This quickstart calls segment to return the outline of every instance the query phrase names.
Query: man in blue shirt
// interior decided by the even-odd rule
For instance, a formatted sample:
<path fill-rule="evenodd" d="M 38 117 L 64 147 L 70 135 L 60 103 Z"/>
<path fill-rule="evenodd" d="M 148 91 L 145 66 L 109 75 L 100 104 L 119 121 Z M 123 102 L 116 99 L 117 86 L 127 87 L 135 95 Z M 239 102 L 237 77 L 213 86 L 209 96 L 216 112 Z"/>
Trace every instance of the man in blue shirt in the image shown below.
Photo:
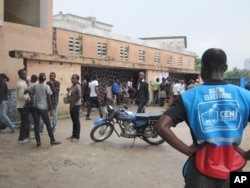
<path fill-rule="evenodd" d="M 117 101 L 117 105 L 120 105 L 121 95 L 119 81 L 116 79 L 112 85 L 112 91 L 113 93 L 116 97 Z"/>
<path fill-rule="evenodd" d="M 172 105 L 162 116 L 157 123 L 156 128 L 158 133 L 173 147 L 185 155 L 189 156 L 189 160 L 184 167 L 184 175 L 186 182 L 185 188 L 209 188 L 213 187 L 228 188 L 230 182 L 229 177 L 230 172 L 237 171 L 241 171 L 247 160 L 250 160 L 250 150 L 245 151 L 239 147 L 242 140 L 243 131 L 250 120 L 250 102 L 249 91 L 235 85 L 229 84 L 223 80 L 223 75 L 227 68 L 227 58 L 225 52 L 221 49 L 211 48 L 204 52 L 202 56 L 201 73 L 201 78 L 205 82 L 183 93 L 175 99 Z M 190 146 L 185 143 L 175 135 L 171 128 L 183 121 L 189 126 L 193 142 Z"/>

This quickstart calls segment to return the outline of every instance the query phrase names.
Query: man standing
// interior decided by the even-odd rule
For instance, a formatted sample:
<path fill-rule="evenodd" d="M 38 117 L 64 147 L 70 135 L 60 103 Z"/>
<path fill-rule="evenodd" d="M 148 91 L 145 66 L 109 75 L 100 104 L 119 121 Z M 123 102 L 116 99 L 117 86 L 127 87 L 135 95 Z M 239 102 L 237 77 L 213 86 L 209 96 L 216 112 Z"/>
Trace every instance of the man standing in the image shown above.
<path fill-rule="evenodd" d="M 96 76 L 93 76 L 91 82 L 89 82 L 90 94 L 89 100 L 89 104 L 86 116 L 86 120 L 91 120 L 90 115 L 91 109 L 93 105 L 93 103 L 96 107 L 101 118 L 103 117 L 103 116 L 100 104 L 98 97 L 98 84 L 99 86 L 97 79 L 96 81 Z"/>
<path fill-rule="evenodd" d="M 7 128 L 1 131 L 1 132 L 10 133 L 14 133 L 15 129 L 15 125 L 10 119 L 7 115 L 6 112 L 6 102 L 8 99 L 8 87 L 6 82 L 10 81 L 9 80 L 8 76 L 7 76 L 3 73 L 1 74 L 0 75 L 0 117 L 8 126 Z"/>
<path fill-rule="evenodd" d="M 46 126 L 48 134 L 50 138 L 50 144 L 53 145 L 57 145 L 62 143 L 57 141 L 56 141 L 52 131 L 51 124 L 49 117 L 49 113 L 51 117 L 52 115 L 52 106 L 50 94 L 51 96 L 52 92 L 50 88 L 45 82 L 46 78 L 46 74 L 44 73 L 40 73 L 38 78 L 39 82 L 40 83 L 34 84 L 33 84 L 28 88 L 28 92 L 30 93 L 34 93 L 34 100 L 35 106 L 33 111 L 32 112 L 34 118 L 34 122 L 35 128 L 34 127 L 35 132 L 35 136 L 37 144 L 37 148 L 41 146 L 41 143 L 39 131 L 39 121 L 40 117 L 42 118 Z"/>
<path fill-rule="evenodd" d="M 158 104 L 158 100 L 159 96 L 158 98 L 159 92 L 159 87 L 160 85 L 159 78 L 156 78 L 156 81 L 152 83 L 151 81 L 151 85 L 153 90 L 153 100 L 154 104 Z"/>
<path fill-rule="evenodd" d="M 115 79 L 112 85 L 112 91 L 113 93 L 116 97 L 116 103 L 119 107 L 121 101 L 121 97 L 120 88 L 119 81 L 116 79 Z"/>
<path fill-rule="evenodd" d="M 250 152 L 249 147 L 246 152 L 238 146 L 241 144 L 244 129 L 250 120 L 250 102 L 249 91 L 234 85 L 230 84 L 223 80 L 223 75 L 227 68 L 227 58 L 225 52 L 221 49 L 212 48 L 205 51 L 202 56 L 201 73 L 201 77 L 204 83 L 192 89 L 186 91 L 176 98 L 173 104 L 162 116 L 157 123 L 156 127 L 157 131 L 169 144 L 180 152 L 190 157 L 183 170 L 186 183 L 185 188 L 205 188 L 218 187 L 229 188 L 230 179 L 230 172 L 241 171 L 247 160 L 250 160 Z M 190 129 L 193 141 L 191 145 L 185 143 L 175 135 L 171 128 L 177 126 L 182 121 L 186 122 Z"/>
<path fill-rule="evenodd" d="M 51 98 L 52 108 L 52 114 L 53 112 L 52 119 L 52 131 L 54 135 L 57 127 L 57 110 L 59 97 L 60 87 L 60 82 L 56 80 L 56 74 L 53 72 L 51 72 L 50 75 L 50 79 L 47 83 L 47 85 L 49 85 L 52 92 Z"/>
<path fill-rule="evenodd" d="M 184 81 L 185 80 L 180 80 L 179 91 L 180 95 L 181 94 L 186 91 L 186 85 Z"/>
<path fill-rule="evenodd" d="M 180 93 L 179 90 L 180 85 L 179 81 L 176 80 L 176 82 L 173 86 L 172 93 L 173 91 L 173 97 L 174 99 L 178 97 Z"/>
<path fill-rule="evenodd" d="M 148 84 L 145 80 L 145 76 L 144 72 L 139 72 L 139 79 L 137 83 L 137 85 L 135 97 L 135 102 L 137 105 L 138 106 L 137 113 L 144 113 L 145 111 L 145 106 L 148 106 L 149 98 L 149 89 Z"/>
<path fill-rule="evenodd" d="M 167 87 L 166 83 L 166 79 L 163 77 L 162 76 L 162 81 L 160 85 L 159 84 L 160 94 L 160 105 L 158 106 L 163 107 L 164 105 L 164 101 L 167 97 L 166 88 Z"/>
<path fill-rule="evenodd" d="M 25 103 L 27 98 L 28 98 L 28 94 L 24 94 L 27 89 L 27 81 L 26 83 L 27 74 L 25 70 L 21 69 L 18 72 L 19 79 L 16 84 L 16 102 L 17 102 L 16 106 L 20 115 L 21 120 L 20 129 L 19 139 L 18 139 L 20 144 L 28 142 L 30 142 L 30 133 L 29 129 L 30 129 L 28 116 L 29 118 L 30 109 L 24 108 Z"/>

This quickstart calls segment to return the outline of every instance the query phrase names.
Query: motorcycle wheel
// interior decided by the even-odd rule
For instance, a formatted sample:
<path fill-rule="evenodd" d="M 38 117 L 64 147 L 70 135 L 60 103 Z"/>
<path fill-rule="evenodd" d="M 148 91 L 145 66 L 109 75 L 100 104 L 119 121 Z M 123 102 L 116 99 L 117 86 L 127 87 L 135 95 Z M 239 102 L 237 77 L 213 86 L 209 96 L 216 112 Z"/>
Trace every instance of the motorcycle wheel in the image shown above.
<path fill-rule="evenodd" d="M 159 145 L 164 143 L 165 141 L 158 135 L 159 136 L 152 138 L 154 137 L 143 137 L 143 140 L 147 143 L 151 145 Z"/>
<path fill-rule="evenodd" d="M 159 145 L 165 142 L 165 140 L 160 137 L 156 131 L 153 131 L 154 133 L 152 136 L 143 136 L 143 140 L 149 144 L 154 145 Z M 153 133 L 149 134 L 151 135 Z M 147 134 L 146 132 L 145 134 Z"/>
<path fill-rule="evenodd" d="M 91 130 L 90 135 L 90 136 L 92 140 L 97 142 L 101 142 L 105 140 L 110 137 L 113 132 L 114 129 L 112 124 L 110 123 L 103 123 L 103 124 L 96 126 Z"/>

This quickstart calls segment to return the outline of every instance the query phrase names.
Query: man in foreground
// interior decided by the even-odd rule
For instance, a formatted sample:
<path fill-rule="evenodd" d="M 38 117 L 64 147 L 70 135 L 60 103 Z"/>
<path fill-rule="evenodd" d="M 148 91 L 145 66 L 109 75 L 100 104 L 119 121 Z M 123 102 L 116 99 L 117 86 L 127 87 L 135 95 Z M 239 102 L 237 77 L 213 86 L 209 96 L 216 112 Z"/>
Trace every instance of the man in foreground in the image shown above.
<path fill-rule="evenodd" d="M 242 139 L 243 131 L 250 119 L 250 102 L 249 91 L 234 85 L 229 84 L 223 80 L 223 74 L 227 69 L 227 58 L 225 52 L 220 49 L 211 48 L 206 51 L 202 57 L 201 76 L 204 83 L 183 93 L 175 99 L 173 104 L 164 114 L 157 123 L 157 131 L 170 145 L 190 158 L 184 166 L 184 175 L 186 183 L 185 188 L 229 188 L 229 174 L 233 171 L 241 171 L 245 164 L 246 160 L 250 160 L 250 150 L 245 151 L 239 147 Z M 190 129 L 193 140 L 193 144 L 189 146 L 178 138 L 170 128 L 183 121 L 186 122 Z"/>

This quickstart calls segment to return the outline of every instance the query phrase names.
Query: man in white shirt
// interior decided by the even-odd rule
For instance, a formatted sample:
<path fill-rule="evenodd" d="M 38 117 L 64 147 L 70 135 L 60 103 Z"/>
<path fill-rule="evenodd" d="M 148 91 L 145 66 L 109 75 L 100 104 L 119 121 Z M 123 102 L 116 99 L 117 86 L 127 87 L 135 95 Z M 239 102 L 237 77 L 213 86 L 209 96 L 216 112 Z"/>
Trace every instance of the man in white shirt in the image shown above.
<path fill-rule="evenodd" d="M 186 85 L 184 81 L 185 80 L 180 80 L 179 90 L 180 94 L 181 94 L 186 91 Z"/>
<path fill-rule="evenodd" d="M 90 94 L 89 100 L 89 104 L 86 116 L 86 120 L 91 120 L 90 115 L 91 110 L 93 105 L 94 104 L 97 109 L 100 116 L 100 117 L 104 117 L 103 116 L 100 104 L 98 97 L 98 81 L 96 80 L 96 76 L 93 76 L 91 82 L 89 82 Z"/>
<path fill-rule="evenodd" d="M 22 69 L 21 69 L 18 71 L 19 79 L 16 84 L 16 90 L 15 88 L 16 94 L 16 107 L 20 115 L 21 120 L 20 129 L 19 139 L 18 140 L 20 144 L 28 142 L 30 142 L 30 136 L 29 125 L 28 121 L 29 109 L 24 108 L 25 103 L 27 98 L 28 98 L 28 94 L 24 94 L 25 90 L 27 90 L 27 85 L 26 81 L 27 75 L 26 71 Z"/>
<path fill-rule="evenodd" d="M 173 98 L 175 98 L 180 94 L 179 90 L 179 86 L 180 86 L 179 82 L 176 82 L 173 87 Z"/>

